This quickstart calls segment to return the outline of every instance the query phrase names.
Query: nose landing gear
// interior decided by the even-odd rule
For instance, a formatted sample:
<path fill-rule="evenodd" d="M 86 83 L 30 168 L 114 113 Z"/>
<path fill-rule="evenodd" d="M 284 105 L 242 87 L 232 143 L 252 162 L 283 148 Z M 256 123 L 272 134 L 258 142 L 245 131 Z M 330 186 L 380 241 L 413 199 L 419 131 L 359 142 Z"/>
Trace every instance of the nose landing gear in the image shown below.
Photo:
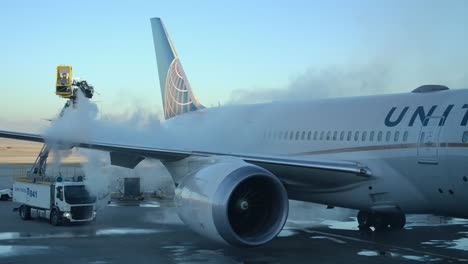
<path fill-rule="evenodd" d="M 371 227 L 373 227 L 375 231 L 383 231 L 389 229 L 397 230 L 401 229 L 405 226 L 406 222 L 406 218 L 404 213 L 384 213 L 368 211 L 359 211 L 357 218 L 360 230 L 370 230 Z"/>

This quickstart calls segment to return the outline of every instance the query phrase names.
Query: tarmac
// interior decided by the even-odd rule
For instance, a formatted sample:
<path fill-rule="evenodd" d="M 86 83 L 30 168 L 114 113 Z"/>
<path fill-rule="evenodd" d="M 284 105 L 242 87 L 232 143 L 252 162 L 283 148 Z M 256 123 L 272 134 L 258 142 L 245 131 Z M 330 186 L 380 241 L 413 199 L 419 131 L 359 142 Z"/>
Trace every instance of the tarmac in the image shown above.
<path fill-rule="evenodd" d="M 323 206 L 296 202 L 291 202 L 290 217 L 285 227 L 276 239 L 261 247 L 241 249 L 211 241 L 193 232 L 179 220 L 173 202 L 169 200 L 147 200 L 140 202 L 123 202 L 113 201 L 99 210 L 96 222 L 91 224 L 53 227 L 45 219 L 21 220 L 16 212 L 11 212 L 18 205 L 10 201 L 0 202 L 0 263 L 247 263 L 438 263 L 447 263 L 468 262 L 468 220 L 438 217 L 426 215 L 408 215 L 408 224 L 404 230 L 383 232 L 360 232 L 355 221 L 355 211 L 344 209 L 327 209 Z M 12 180 L 0 176 L 0 188 L 6 188 Z"/>

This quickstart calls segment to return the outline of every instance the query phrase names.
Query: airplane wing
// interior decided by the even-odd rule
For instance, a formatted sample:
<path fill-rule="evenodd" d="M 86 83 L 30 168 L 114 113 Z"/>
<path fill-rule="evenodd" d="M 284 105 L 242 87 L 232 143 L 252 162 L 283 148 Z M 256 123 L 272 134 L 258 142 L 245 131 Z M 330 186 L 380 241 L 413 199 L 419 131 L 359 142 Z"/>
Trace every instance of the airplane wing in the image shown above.
<path fill-rule="evenodd" d="M 264 168 L 280 178 L 285 185 L 291 187 L 309 188 L 317 190 L 331 189 L 338 188 L 352 184 L 369 180 L 373 178 L 371 171 L 363 165 L 357 162 L 348 161 L 322 160 L 318 159 L 314 160 L 292 159 L 288 156 L 256 155 L 255 156 L 238 153 L 222 153 L 195 151 L 185 151 L 136 146 L 94 142 L 78 142 L 74 143 L 64 142 L 56 142 L 56 143 L 74 147 L 92 149 L 110 152 L 111 164 L 129 168 L 133 168 L 145 158 L 157 159 L 163 161 L 177 161 L 192 156 L 206 157 L 213 156 L 229 156 L 236 157 L 250 163 Z M 43 136 L 36 134 L 13 132 L 0 130 L 0 137 L 21 140 L 37 142 L 46 142 Z"/>

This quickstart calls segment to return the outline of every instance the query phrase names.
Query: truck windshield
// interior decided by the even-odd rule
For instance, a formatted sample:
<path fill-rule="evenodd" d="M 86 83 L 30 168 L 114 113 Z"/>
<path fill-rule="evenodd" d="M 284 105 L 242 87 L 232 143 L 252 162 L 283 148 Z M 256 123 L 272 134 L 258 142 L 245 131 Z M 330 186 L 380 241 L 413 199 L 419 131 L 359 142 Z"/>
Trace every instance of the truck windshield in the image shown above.
<path fill-rule="evenodd" d="M 91 195 L 85 187 L 86 186 L 65 186 L 65 193 L 64 191 L 65 197 L 65 201 L 70 204 L 86 204 L 93 203 L 96 201 L 96 197 Z"/>

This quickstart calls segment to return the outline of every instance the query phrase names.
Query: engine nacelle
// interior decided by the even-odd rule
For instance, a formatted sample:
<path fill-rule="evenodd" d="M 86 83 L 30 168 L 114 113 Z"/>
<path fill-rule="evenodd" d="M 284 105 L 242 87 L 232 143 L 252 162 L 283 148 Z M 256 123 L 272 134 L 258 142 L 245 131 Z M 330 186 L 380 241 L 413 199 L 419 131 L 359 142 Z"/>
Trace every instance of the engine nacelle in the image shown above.
<path fill-rule="evenodd" d="M 176 190 L 176 195 L 175 199 L 178 213 L 182 221 L 195 231 L 206 237 L 240 247 L 258 246 L 268 242 L 277 236 L 282 229 L 287 219 L 289 206 L 286 190 L 278 178 L 263 168 L 235 159 L 228 159 L 207 165 L 196 172 L 183 178 Z"/>

